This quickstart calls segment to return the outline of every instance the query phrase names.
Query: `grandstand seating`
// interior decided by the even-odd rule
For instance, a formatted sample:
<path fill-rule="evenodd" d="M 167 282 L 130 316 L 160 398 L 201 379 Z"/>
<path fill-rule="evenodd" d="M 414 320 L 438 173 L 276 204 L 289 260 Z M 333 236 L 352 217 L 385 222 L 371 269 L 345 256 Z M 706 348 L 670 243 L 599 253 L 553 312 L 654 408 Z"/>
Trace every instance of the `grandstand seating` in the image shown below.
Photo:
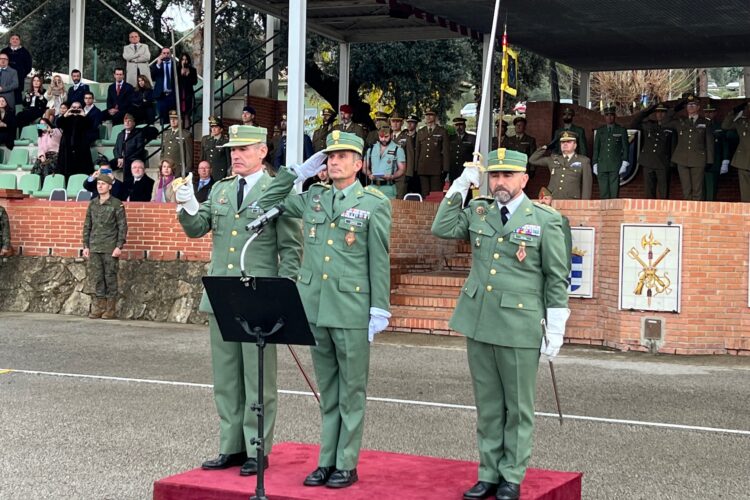
<path fill-rule="evenodd" d="M 0 189 L 16 189 L 17 185 L 17 178 L 14 174 L 10 173 L 0 173 Z"/>
<path fill-rule="evenodd" d="M 64 175 L 60 174 L 55 175 L 51 175 L 45 176 L 42 188 L 31 192 L 32 197 L 37 198 L 49 198 L 51 192 L 56 189 L 65 189 L 65 179 Z"/>
<path fill-rule="evenodd" d="M 33 125 L 28 125 L 22 128 L 19 139 L 16 139 L 14 145 L 17 146 L 21 146 L 36 145 L 38 141 L 38 132 L 35 124 L 31 124 Z"/>
<path fill-rule="evenodd" d="M 89 176 L 86 174 L 75 174 L 69 177 L 66 189 L 67 193 L 67 197 L 71 199 L 76 198 L 80 190 L 84 189 L 83 185 L 86 180 Z"/>
<path fill-rule="evenodd" d="M 9 157 L 6 163 L 0 163 L 0 170 L 4 171 L 15 170 L 20 169 L 27 165 L 29 161 L 29 150 L 20 148 L 14 148 L 10 153 Z"/>
<path fill-rule="evenodd" d="M 34 191 L 39 190 L 40 186 L 40 176 L 37 174 L 24 174 L 19 181 L 18 188 L 22 190 L 26 194 L 30 194 Z"/>

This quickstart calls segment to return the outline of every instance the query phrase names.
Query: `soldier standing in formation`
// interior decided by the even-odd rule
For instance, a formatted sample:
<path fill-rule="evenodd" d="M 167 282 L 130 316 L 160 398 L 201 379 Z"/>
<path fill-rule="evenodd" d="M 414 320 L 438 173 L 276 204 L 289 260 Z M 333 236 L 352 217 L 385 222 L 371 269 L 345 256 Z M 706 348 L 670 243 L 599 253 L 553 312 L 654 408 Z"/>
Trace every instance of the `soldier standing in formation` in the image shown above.
<path fill-rule="evenodd" d="M 604 109 L 604 113 L 606 124 L 596 129 L 595 133 L 594 148 L 592 161 L 594 174 L 597 175 L 601 199 L 612 199 L 618 197 L 621 174 L 625 173 L 629 165 L 628 158 L 629 145 L 627 129 L 615 123 L 616 109 L 611 106 Z"/>
<path fill-rule="evenodd" d="M 527 124 L 527 120 L 524 116 L 519 116 L 513 119 L 513 123 L 515 130 L 515 135 L 512 137 L 508 137 L 506 141 L 506 148 L 521 152 L 525 154 L 529 157 L 537 150 L 537 143 L 535 138 L 525 133 Z M 530 163 L 527 167 L 527 171 L 530 177 L 533 178 L 535 174 L 535 169 L 534 165 Z"/>
<path fill-rule="evenodd" d="M 243 110 L 241 116 L 242 125 L 249 126 L 257 126 L 255 116 L 256 118 L 256 111 L 253 107 L 248 105 L 243 107 Z"/>
<path fill-rule="evenodd" d="M 193 140 L 192 133 L 186 130 L 181 130 L 181 139 L 180 136 L 180 125 L 176 109 L 169 112 L 169 121 L 170 127 L 163 132 L 162 143 L 162 148 L 160 160 L 169 159 L 175 164 L 175 174 L 179 174 L 184 166 L 185 173 L 192 172 L 193 158 Z M 182 147 L 183 155 L 179 154 Z M 182 162 L 184 156 L 184 165 Z"/>
<path fill-rule="evenodd" d="M 87 209 L 83 230 L 83 257 L 88 259 L 87 270 L 90 284 L 94 290 L 95 296 L 89 316 L 92 319 L 112 319 L 116 317 L 116 304 L 118 292 L 118 283 L 117 279 L 119 260 L 127 235 L 127 224 L 124 206 L 120 200 L 110 195 L 114 178 L 106 173 L 98 176 L 96 186 L 98 197 L 91 200 Z"/>
<path fill-rule="evenodd" d="M 411 140 L 407 130 L 402 129 L 404 120 L 395 110 L 390 116 L 389 121 L 392 132 L 392 140 L 401 147 L 405 154 L 406 161 L 405 163 L 407 171 L 411 161 L 413 164 L 414 148 L 413 141 Z M 397 198 L 402 199 L 406 193 L 406 169 L 403 175 L 396 179 Z"/>
<path fill-rule="evenodd" d="M 575 153 L 577 138 L 572 132 L 564 131 L 558 139 L 562 150 L 562 154 L 553 153 L 545 158 L 544 154 L 547 150 L 547 146 L 543 146 L 534 152 L 529 159 L 529 164 L 537 166 L 546 166 L 550 172 L 549 190 L 559 199 L 591 199 L 592 185 L 592 172 L 589 158 L 583 155 Z"/>
<path fill-rule="evenodd" d="M 668 108 L 662 104 L 655 104 L 645 110 L 637 116 L 631 127 L 642 131 L 642 147 L 639 155 L 638 162 L 643 168 L 645 197 L 651 199 L 669 199 L 669 191 L 671 160 L 670 160 L 674 147 L 674 131 L 664 126 Z M 645 120 L 653 111 L 656 120 Z"/>
<path fill-rule="evenodd" d="M 739 137 L 739 143 L 730 164 L 738 170 L 740 193 L 740 202 L 750 202 L 750 101 L 735 107 L 732 113 L 727 115 L 723 121 L 722 128 L 727 131 L 732 130 L 736 131 Z"/>
<path fill-rule="evenodd" d="M 416 168 L 416 149 L 417 127 L 419 120 L 415 114 L 410 114 L 406 120 L 407 128 L 405 132 L 407 159 L 407 168 L 404 182 L 402 188 L 400 187 L 399 193 L 403 193 L 398 196 L 402 199 L 407 192 L 414 192 L 421 191 L 419 188 L 419 180 L 415 172 Z M 411 157 L 408 151 L 411 149 Z"/>
<path fill-rule="evenodd" d="M 379 131 L 381 127 L 388 124 L 388 120 L 389 118 L 387 113 L 381 111 L 377 111 L 374 122 L 375 124 L 375 129 L 369 132 L 365 141 L 365 149 L 368 149 L 374 145 L 379 141 Z"/>
<path fill-rule="evenodd" d="M 721 122 L 716 119 L 715 114 L 716 110 L 710 101 L 704 109 L 705 117 L 710 123 L 709 127 L 713 136 L 714 142 L 714 160 L 707 165 L 704 175 L 704 182 L 705 192 L 704 199 L 707 201 L 715 201 L 718 189 L 719 177 L 728 172 L 730 160 L 730 147 L 728 138 L 726 132 L 722 129 Z"/>
<path fill-rule="evenodd" d="M 11 235 L 9 219 L 6 211 L 4 207 L 0 205 L 0 257 L 7 257 L 12 256 L 14 252 L 11 243 Z"/>
<path fill-rule="evenodd" d="M 211 276 L 240 276 L 240 252 L 248 237 L 245 226 L 264 213 L 256 204 L 273 179 L 263 170 L 263 160 L 267 153 L 265 128 L 237 125 L 230 128 L 229 140 L 223 147 L 230 149 L 234 176 L 216 182 L 204 204 L 198 204 L 192 183 L 186 182 L 176 189 L 176 199 L 180 207 L 178 218 L 186 234 L 192 238 L 199 238 L 211 231 L 212 235 Z M 208 312 L 215 403 L 220 419 L 220 443 L 218 456 L 201 464 L 203 469 L 216 470 L 241 465 L 240 475 L 254 475 L 260 470 L 256 458 L 246 456 L 248 451 L 254 447 L 251 440 L 257 437 L 257 418 L 249 403 L 258 401 L 258 385 L 257 346 L 252 343 L 224 342 L 208 298 L 204 291 L 198 311 Z M 292 278 L 297 275 L 301 257 L 301 235 L 299 222 L 290 218 L 269 222 L 264 231 L 249 248 L 245 263 L 249 274 L 256 276 L 278 276 Z M 276 377 L 277 353 L 275 344 L 268 344 L 265 349 L 264 368 L 264 395 L 265 415 L 263 434 L 266 445 L 263 468 L 268 467 L 268 456 L 271 452 L 277 407 L 277 386 Z"/>
<path fill-rule="evenodd" d="M 342 104 L 339 111 L 340 117 L 339 122 L 333 128 L 333 130 L 338 130 L 344 132 L 355 134 L 364 140 L 366 137 L 364 129 L 362 126 L 352 121 L 353 109 L 349 104 Z"/>
<path fill-rule="evenodd" d="M 364 172 L 373 185 L 391 200 L 397 197 L 396 180 L 403 177 L 406 169 L 406 155 L 404 151 L 396 142 L 392 141 L 393 134 L 389 125 L 382 125 L 379 131 L 378 140 L 367 152 L 364 164 Z"/>
<path fill-rule="evenodd" d="M 449 168 L 450 163 L 449 140 L 447 132 L 444 128 L 436 123 L 436 113 L 431 109 L 426 109 L 424 118 L 426 125 L 417 131 L 416 143 L 416 173 L 419 177 L 421 194 L 424 199 L 432 191 L 442 191 L 443 186 L 442 181 Z"/>
<path fill-rule="evenodd" d="M 473 155 L 475 147 L 476 135 L 466 133 L 466 119 L 462 117 L 457 117 L 452 120 L 457 134 L 450 136 L 449 145 L 450 166 L 449 167 L 449 178 L 451 182 L 458 178 L 463 171 L 464 163 L 473 160 Z"/>
<path fill-rule="evenodd" d="M 326 106 L 322 111 L 322 124 L 314 131 L 312 140 L 314 153 L 325 149 L 326 137 L 333 129 L 335 117 L 335 113 L 332 108 Z"/>
<path fill-rule="evenodd" d="M 564 125 L 556 130 L 553 135 L 552 142 L 556 143 L 564 131 L 568 131 L 574 133 L 578 137 L 576 153 L 588 156 L 587 143 L 585 132 L 583 128 L 573 124 L 573 119 L 575 115 L 575 111 L 570 107 L 566 107 L 563 111 L 562 119 Z M 555 152 L 560 153 L 561 151 L 560 146 L 557 144 Z"/>
<path fill-rule="evenodd" d="M 230 150 L 222 146 L 230 140 L 224 132 L 222 121 L 216 117 L 210 116 L 209 118 L 210 134 L 205 136 L 201 140 L 201 161 L 208 161 L 211 166 L 211 170 L 215 179 L 221 179 L 229 175 L 230 159 Z"/>
<path fill-rule="evenodd" d="M 561 215 L 550 207 L 531 202 L 522 191 L 528 181 L 526 155 L 511 150 L 501 149 L 490 152 L 487 166 L 489 189 L 494 198 L 482 197 L 472 200 L 466 209 L 461 207 L 471 185 L 480 185 L 479 169 L 467 168 L 451 187 L 440 205 L 432 226 L 432 233 L 439 238 L 468 240 L 472 247 L 472 265 L 449 326 L 467 337 L 467 352 L 477 411 L 477 433 L 480 460 L 477 483 L 464 494 L 464 499 L 479 499 L 491 496 L 503 500 L 518 499 L 531 453 L 534 416 L 535 385 L 540 353 L 554 358 L 562 345 L 568 314 L 568 267 Z M 543 320 L 547 327 L 543 335 Z"/>
<path fill-rule="evenodd" d="M 303 481 L 306 486 L 348 487 L 358 480 L 357 467 L 363 430 L 371 343 L 375 334 L 387 328 L 389 318 L 390 276 L 389 242 L 391 227 L 391 203 L 381 192 L 372 187 L 363 187 L 357 180 L 357 173 L 362 167 L 363 140 L 356 135 L 335 130 L 327 137 L 327 149 L 316 154 L 300 166 L 282 168 L 259 202 L 260 207 L 267 210 L 282 201 L 286 209 L 282 217 L 297 217 L 303 220 L 304 253 L 297 283 L 309 323 L 317 344 L 311 351 L 321 402 L 322 429 L 318 468 Z M 305 193 L 288 195 L 293 184 L 316 175 L 326 165 L 331 184 L 313 184 Z"/>
<path fill-rule="evenodd" d="M 491 143 L 493 149 L 506 148 L 509 139 L 507 135 L 508 123 L 504 120 L 499 120 L 499 119 L 495 121 L 495 132 L 497 129 L 498 125 L 500 125 L 500 137 L 499 142 L 497 136 L 493 137 Z"/>

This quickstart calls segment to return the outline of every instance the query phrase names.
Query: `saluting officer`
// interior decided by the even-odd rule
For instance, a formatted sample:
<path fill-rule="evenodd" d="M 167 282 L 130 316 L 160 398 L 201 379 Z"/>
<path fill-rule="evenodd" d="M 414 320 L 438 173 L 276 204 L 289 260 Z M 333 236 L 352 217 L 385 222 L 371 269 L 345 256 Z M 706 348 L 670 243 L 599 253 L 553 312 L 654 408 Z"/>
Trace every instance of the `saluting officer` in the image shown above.
<path fill-rule="evenodd" d="M 557 142 L 564 131 L 568 131 L 574 133 L 578 139 L 576 153 L 588 156 L 587 143 L 585 132 L 583 128 L 574 124 L 573 121 L 575 114 L 574 108 L 566 107 L 563 111 L 562 116 L 563 126 L 555 130 L 552 140 L 552 144 Z M 555 149 L 555 153 L 560 153 L 561 149 L 559 144 L 556 144 Z"/>
<path fill-rule="evenodd" d="M 169 119 L 170 127 L 163 132 L 162 143 L 162 148 L 160 160 L 169 159 L 175 164 L 176 173 L 180 172 L 183 166 L 180 151 L 181 146 L 184 154 L 184 167 L 186 173 L 191 172 L 193 163 L 193 140 L 192 133 L 184 129 L 181 131 L 182 139 L 180 139 L 180 126 L 177 111 L 172 109 L 169 113 Z"/>
<path fill-rule="evenodd" d="M 332 131 L 336 113 L 329 106 L 325 106 L 322 111 L 322 124 L 314 131 L 312 140 L 314 153 L 326 148 L 326 136 Z"/>
<path fill-rule="evenodd" d="M 500 148 L 491 152 L 488 159 L 489 189 L 494 198 L 482 197 L 472 200 L 465 209 L 461 206 L 470 186 L 481 184 L 477 168 L 467 168 L 451 187 L 440 205 L 432 226 L 432 233 L 439 238 L 468 240 L 472 247 L 472 267 L 461 293 L 449 326 L 467 337 L 467 353 L 477 409 L 477 433 L 480 461 L 477 484 L 463 494 L 465 499 L 494 498 L 507 500 L 518 499 L 531 454 L 534 414 L 535 385 L 540 352 L 553 358 L 561 348 L 568 314 L 568 266 L 561 216 L 553 208 L 530 201 L 522 191 L 528 181 L 526 154 Z M 546 342 L 543 341 L 543 320 L 547 325 Z"/>
<path fill-rule="evenodd" d="M 452 182 L 461 175 L 465 162 L 473 161 L 473 155 L 475 148 L 476 135 L 466 133 L 466 119 L 462 117 L 455 117 L 452 121 L 457 134 L 450 136 L 449 145 L 450 158 L 449 177 Z"/>
<path fill-rule="evenodd" d="M 442 191 L 442 178 L 449 170 L 450 161 L 449 142 L 447 131 L 441 126 L 436 123 L 436 113 L 431 109 L 427 109 L 424 114 L 425 126 L 417 131 L 416 144 L 416 174 L 419 175 L 421 192 L 423 197 L 434 191 Z"/>
<path fill-rule="evenodd" d="M 553 153 L 545 158 L 544 154 L 547 150 L 547 146 L 543 146 L 534 152 L 529 159 L 529 165 L 544 166 L 548 168 L 550 172 L 549 190 L 559 199 L 591 199 L 592 183 L 593 179 L 589 157 L 576 153 L 577 137 L 572 132 L 564 131 L 559 138 L 562 154 Z"/>
<path fill-rule="evenodd" d="M 594 173 L 598 178 L 601 199 L 617 198 L 619 191 L 620 175 L 626 172 L 629 165 L 628 158 L 628 134 L 626 129 L 615 122 L 616 109 L 613 105 L 604 109 L 605 120 L 606 124 L 596 129 L 595 134 L 593 158 L 592 159 Z"/>
<path fill-rule="evenodd" d="M 700 99 L 693 94 L 689 94 L 679 101 L 669 116 L 665 126 L 676 130 L 677 144 L 670 160 L 677 165 L 683 192 L 683 199 L 688 200 L 700 201 L 704 199 L 704 172 L 707 165 L 713 163 L 714 155 L 714 141 L 710 123 L 707 119 L 699 115 L 700 107 Z M 683 107 L 687 107 L 688 116 L 675 118 L 674 113 L 680 111 Z"/>
<path fill-rule="evenodd" d="M 186 234 L 193 239 L 212 232 L 211 276 L 241 276 L 240 253 L 248 237 L 245 226 L 265 213 L 257 206 L 257 201 L 273 180 L 263 168 L 263 160 L 267 153 L 267 129 L 259 127 L 233 124 L 229 129 L 229 141 L 222 146 L 230 150 L 234 175 L 216 182 L 204 203 L 198 204 L 192 182 L 186 182 L 176 189 L 175 196 L 180 208 L 178 218 Z M 241 465 L 240 475 L 254 475 L 260 470 L 256 458 L 247 456 L 247 451 L 255 448 L 251 440 L 258 436 L 257 417 L 250 405 L 258 400 L 258 385 L 257 346 L 252 343 L 224 342 L 208 298 L 204 291 L 198 310 L 208 313 L 215 403 L 220 420 L 219 456 L 202 464 L 202 469 L 215 470 Z M 293 219 L 272 220 L 248 249 L 244 266 L 250 275 L 293 278 L 297 273 L 301 258 L 301 234 L 299 222 Z M 263 433 L 266 445 L 263 468 L 269 467 L 267 455 L 271 453 L 277 408 L 277 385 L 276 378 L 277 352 L 274 343 L 265 347 L 264 370 L 264 396 L 265 416 Z"/>
<path fill-rule="evenodd" d="M 513 119 L 513 123 L 515 130 L 515 135 L 506 139 L 505 144 L 507 149 L 511 149 L 525 154 L 530 157 L 537 149 L 537 143 L 535 138 L 525 133 L 527 123 L 527 119 L 521 115 Z M 535 169 L 534 165 L 530 163 L 527 167 L 527 171 L 530 177 L 533 178 L 535 174 Z"/>
<path fill-rule="evenodd" d="M 738 169 L 740 196 L 742 202 L 750 202 L 750 101 L 735 107 L 732 112 L 728 114 L 723 121 L 722 126 L 723 130 L 735 130 L 739 137 L 739 144 L 731 161 L 731 165 Z"/>
<path fill-rule="evenodd" d="M 229 141 L 228 136 L 224 133 L 222 121 L 214 116 L 210 116 L 208 121 L 210 126 L 210 134 L 203 137 L 201 141 L 201 161 L 208 161 L 211 166 L 212 175 L 216 179 L 221 179 L 227 176 L 229 172 L 230 161 L 230 149 L 222 147 Z"/>
<path fill-rule="evenodd" d="M 668 109 L 664 104 L 655 104 L 638 114 L 632 125 L 632 128 L 641 129 L 643 136 L 642 148 L 639 155 L 638 162 L 643 167 L 645 196 L 651 199 L 668 199 L 670 178 L 671 158 L 675 143 L 674 138 L 674 131 L 670 128 L 664 126 Z M 653 112 L 656 120 L 644 120 Z"/>
<path fill-rule="evenodd" d="M 370 351 L 369 345 L 375 334 L 387 328 L 389 318 L 390 278 L 389 242 L 391 226 L 391 205 L 388 199 L 375 188 L 362 186 L 357 180 L 357 173 L 362 167 L 363 140 L 355 135 L 334 130 L 327 138 L 327 148 L 313 156 L 300 166 L 281 168 L 273 182 L 259 202 L 259 206 L 267 210 L 282 200 L 286 209 L 283 216 L 303 218 L 304 257 L 296 282 L 316 344 L 311 350 L 321 401 L 322 430 L 318 468 L 303 481 L 306 486 L 348 487 L 358 480 L 357 467 L 363 430 Z M 288 195 L 293 184 L 315 175 L 324 167 L 327 160 L 327 173 L 333 184 L 313 184 L 307 192 Z"/>
<path fill-rule="evenodd" d="M 718 189 L 719 177 L 728 172 L 730 160 L 730 147 L 728 138 L 726 133 L 722 128 L 721 121 L 717 120 L 715 116 L 716 109 L 710 101 L 704 108 L 705 118 L 710 122 L 710 126 L 714 141 L 714 156 L 713 161 L 707 165 L 704 175 L 705 195 L 705 201 L 715 201 Z"/>

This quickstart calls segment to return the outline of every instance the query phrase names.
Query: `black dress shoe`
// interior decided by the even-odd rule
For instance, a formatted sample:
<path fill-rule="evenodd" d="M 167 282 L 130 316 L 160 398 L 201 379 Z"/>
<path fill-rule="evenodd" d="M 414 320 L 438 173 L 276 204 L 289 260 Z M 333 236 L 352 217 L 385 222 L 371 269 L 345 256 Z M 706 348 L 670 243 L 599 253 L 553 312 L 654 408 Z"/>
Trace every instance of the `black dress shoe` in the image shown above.
<path fill-rule="evenodd" d="M 303 483 L 306 486 L 322 486 L 326 484 L 328 480 L 331 476 L 335 469 L 335 466 L 330 466 L 326 467 L 319 467 L 314 471 L 306 477 Z"/>
<path fill-rule="evenodd" d="M 219 454 L 217 458 L 205 461 L 202 465 L 202 468 L 206 470 L 220 470 L 235 466 L 242 465 L 247 459 L 246 452 L 239 452 L 241 453 L 229 454 Z"/>
<path fill-rule="evenodd" d="M 496 500 L 516 500 L 520 498 L 520 484 L 503 481 L 497 489 L 496 496 Z"/>
<path fill-rule="evenodd" d="M 355 483 L 358 479 L 357 471 L 356 468 L 351 470 L 335 470 L 328 480 L 326 486 L 330 488 L 344 488 L 350 486 Z"/>
<path fill-rule="evenodd" d="M 240 476 L 247 476 L 254 475 L 258 473 L 258 466 L 256 458 L 249 458 L 242 466 L 240 470 Z M 268 456 L 265 456 L 263 460 L 263 470 L 267 469 L 269 465 L 269 461 Z"/>
<path fill-rule="evenodd" d="M 498 486 L 497 484 L 483 481 L 478 481 L 473 487 L 465 492 L 463 496 L 464 500 L 468 500 L 481 499 L 488 498 L 494 495 L 496 491 Z"/>

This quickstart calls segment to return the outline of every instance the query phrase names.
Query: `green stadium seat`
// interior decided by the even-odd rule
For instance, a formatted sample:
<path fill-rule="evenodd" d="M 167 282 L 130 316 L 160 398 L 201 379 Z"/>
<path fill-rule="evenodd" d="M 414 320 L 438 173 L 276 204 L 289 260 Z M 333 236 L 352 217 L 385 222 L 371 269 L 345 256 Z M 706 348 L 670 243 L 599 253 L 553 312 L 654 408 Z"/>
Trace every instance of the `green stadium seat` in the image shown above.
<path fill-rule="evenodd" d="M 61 174 L 56 174 L 54 175 L 49 175 L 44 178 L 43 186 L 40 190 L 36 190 L 31 193 L 32 197 L 37 198 L 49 198 L 51 192 L 56 189 L 65 189 L 65 176 Z"/>
<path fill-rule="evenodd" d="M 106 146 L 115 146 L 117 137 L 122 130 L 124 130 L 124 124 L 120 124 L 118 125 L 114 125 L 111 130 L 108 138 L 101 141 L 101 145 Z"/>
<path fill-rule="evenodd" d="M 4 163 L 0 164 L 0 170 L 5 171 L 9 171 L 20 169 L 24 166 L 28 164 L 29 160 L 29 153 L 28 149 L 22 148 L 14 148 L 10 153 L 8 160 Z"/>
<path fill-rule="evenodd" d="M 33 145 L 37 144 L 38 138 L 38 133 L 36 125 L 29 125 L 21 128 L 21 133 L 19 139 L 16 139 L 14 145 L 17 146 L 24 146 Z"/>
<path fill-rule="evenodd" d="M 88 176 L 87 174 L 74 174 L 69 177 L 67 187 L 66 189 L 67 193 L 67 197 L 72 199 L 77 197 L 79 191 L 83 189 L 83 183 L 87 180 Z"/>
<path fill-rule="evenodd" d="M 30 194 L 40 188 L 40 176 L 37 174 L 25 174 L 19 179 L 18 189 L 20 189 L 26 194 Z"/>
<path fill-rule="evenodd" d="M 0 176 L 0 189 L 16 189 L 17 183 L 17 178 L 15 174 L 9 173 L 2 173 Z"/>

